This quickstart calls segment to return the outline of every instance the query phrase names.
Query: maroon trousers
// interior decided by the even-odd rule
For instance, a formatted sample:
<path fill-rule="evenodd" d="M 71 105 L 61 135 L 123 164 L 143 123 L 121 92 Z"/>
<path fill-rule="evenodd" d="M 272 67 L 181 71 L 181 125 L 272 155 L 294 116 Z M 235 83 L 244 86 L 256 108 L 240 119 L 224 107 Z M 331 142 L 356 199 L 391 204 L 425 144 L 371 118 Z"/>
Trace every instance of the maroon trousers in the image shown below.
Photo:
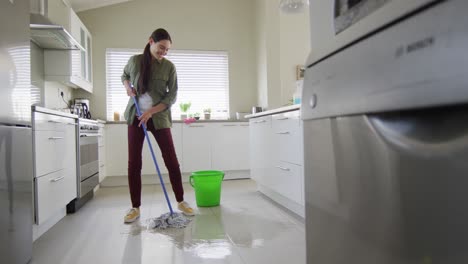
<path fill-rule="evenodd" d="M 142 150 L 145 137 L 143 126 L 138 127 L 139 120 L 136 117 L 134 123 L 128 126 L 128 180 L 132 205 L 132 207 L 137 208 L 141 206 L 141 180 L 142 158 Z M 156 130 L 151 119 L 147 123 L 147 131 L 152 133 L 156 140 L 161 151 L 164 162 L 168 170 L 171 184 L 177 202 L 183 201 L 184 192 L 183 188 L 180 168 L 174 146 L 170 128 Z M 155 173 L 157 173 L 156 168 L 155 169 Z"/>

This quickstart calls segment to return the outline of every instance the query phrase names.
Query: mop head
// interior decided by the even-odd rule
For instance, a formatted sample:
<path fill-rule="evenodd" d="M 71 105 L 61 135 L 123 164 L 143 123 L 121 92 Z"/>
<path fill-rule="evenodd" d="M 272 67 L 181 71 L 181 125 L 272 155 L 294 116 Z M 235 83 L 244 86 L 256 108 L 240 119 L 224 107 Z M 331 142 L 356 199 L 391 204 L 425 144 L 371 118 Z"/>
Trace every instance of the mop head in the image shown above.
<path fill-rule="evenodd" d="M 175 213 L 175 212 L 171 215 L 170 213 L 166 213 L 160 216 L 161 217 L 153 218 L 148 220 L 148 229 L 161 229 L 172 228 L 183 228 L 187 226 L 190 222 L 192 220 L 186 217 L 181 213 Z"/>

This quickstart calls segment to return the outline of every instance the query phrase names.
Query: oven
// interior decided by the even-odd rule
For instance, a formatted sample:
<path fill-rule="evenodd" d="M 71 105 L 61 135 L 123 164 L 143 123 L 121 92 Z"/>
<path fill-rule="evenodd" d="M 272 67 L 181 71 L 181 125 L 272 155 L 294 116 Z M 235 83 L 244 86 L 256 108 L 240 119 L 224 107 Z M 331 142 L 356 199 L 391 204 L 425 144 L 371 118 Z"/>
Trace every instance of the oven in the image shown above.
<path fill-rule="evenodd" d="M 430 6 L 444 1 L 438 0 L 338 0 L 315 0 L 310 2 L 310 21 L 311 47 L 312 51 L 307 60 L 307 66 L 319 61 L 353 43 L 409 16 L 413 13 Z"/>
<path fill-rule="evenodd" d="M 83 119 L 80 118 L 78 122 L 79 128 L 79 132 L 77 135 L 77 143 L 79 147 L 77 151 L 77 198 L 67 206 L 67 212 L 72 213 L 79 209 L 82 205 L 92 198 L 94 194 L 93 190 L 99 183 L 99 169 L 98 146 L 98 140 L 100 136 L 97 121 L 93 120 Z"/>

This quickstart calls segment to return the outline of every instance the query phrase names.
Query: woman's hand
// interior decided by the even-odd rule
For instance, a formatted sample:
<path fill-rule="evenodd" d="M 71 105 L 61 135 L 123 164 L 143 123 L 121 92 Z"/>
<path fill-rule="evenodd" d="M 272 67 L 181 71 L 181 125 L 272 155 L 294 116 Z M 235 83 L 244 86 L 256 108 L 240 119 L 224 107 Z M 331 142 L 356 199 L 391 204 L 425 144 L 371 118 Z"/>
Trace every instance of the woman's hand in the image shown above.
<path fill-rule="evenodd" d="M 136 95 L 135 91 L 133 87 L 128 87 L 130 88 L 126 88 L 127 95 L 131 97 L 135 97 Z"/>
<path fill-rule="evenodd" d="M 136 95 L 135 89 L 134 89 L 129 80 L 125 80 L 123 83 L 127 93 L 127 95 L 131 97 L 135 97 Z"/>
<path fill-rule="evenodd" d="M 146 111 L 140 116 L 138 118 L 140 121 L 138 125 L 139 128 L 143 123 L 146 126 L 149 119 L 151 119 L 153 114 L 155 113 L 153 109 L 154 109 L 154 107 Z"/>
<path fill-rule="evenodd" d="M 138 118 L 140 121 L 139 126 L 140 128 L 141 124 L 145 124 L 145 126 L 146 126 L 147 121 L 155 114 L 165 110 L 166 108 L 167 110 L 167 105 L 163 103 L 159 103 L 158 105 L 154 106 L 148 110 L 139 117 Z"/>

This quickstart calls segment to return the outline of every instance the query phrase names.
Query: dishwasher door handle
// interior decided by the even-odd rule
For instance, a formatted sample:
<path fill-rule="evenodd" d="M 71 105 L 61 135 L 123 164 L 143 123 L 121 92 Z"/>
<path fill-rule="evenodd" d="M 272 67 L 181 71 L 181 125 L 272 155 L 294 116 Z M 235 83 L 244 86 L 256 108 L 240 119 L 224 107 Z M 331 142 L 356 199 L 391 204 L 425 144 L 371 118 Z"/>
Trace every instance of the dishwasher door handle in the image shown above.
<path fill-rule="evenodd" d="M 467 120 L 468 112 L 468 107 L 454 106 L 456 107 L 450 107 L 427 109 L 413 110 L 390 113 L 372 114 L 367 115 L 367 120 L 370 127 L 385 141 L 390 145 L 402 151 L 421 156 L 421 155 L 430 156 L 446 155 L 458 152 L 468 147 L 468 124 Z"/>

